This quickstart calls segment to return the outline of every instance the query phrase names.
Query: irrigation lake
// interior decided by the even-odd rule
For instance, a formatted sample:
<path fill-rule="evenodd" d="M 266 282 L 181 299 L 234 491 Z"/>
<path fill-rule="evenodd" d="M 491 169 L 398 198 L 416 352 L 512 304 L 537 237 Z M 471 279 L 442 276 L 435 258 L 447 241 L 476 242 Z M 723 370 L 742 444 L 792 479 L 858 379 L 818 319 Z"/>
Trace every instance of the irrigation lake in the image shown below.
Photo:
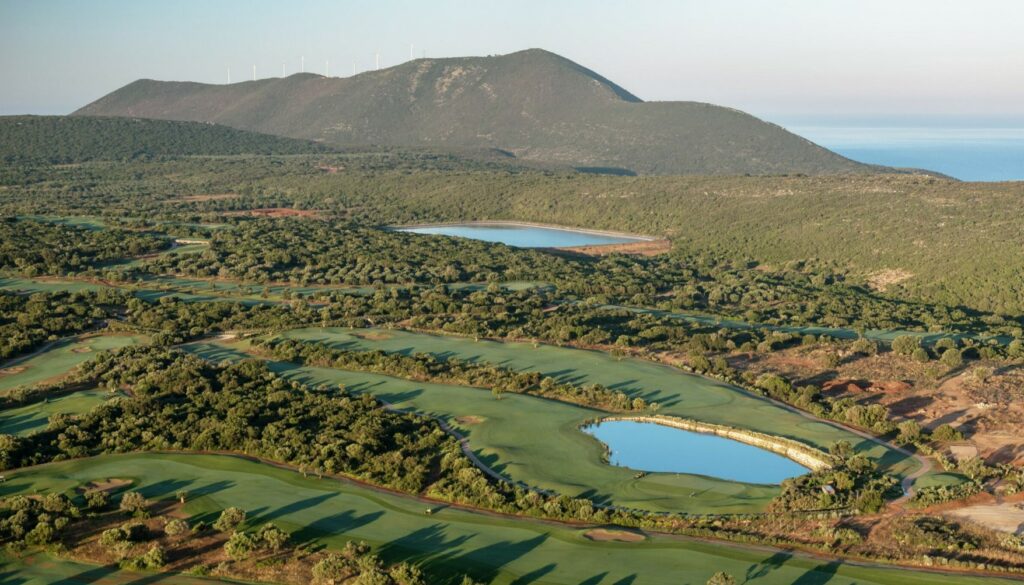
<path fill-rule="evenodd" d="M 808 469 L 781 455 L 737 441 L 709 434 L 693 432 L 654 423 L 623 420 L 609 420 L 583 428 L 585 432 L 595 437 L 608 447 L 610 463 L 640 471 L 655 472 L 684 473 L 755 484 L 778 484 L 786 479 L 807 473 Z"/>
<path fill-rule="evenodd" d="M 504 244 L 524 248 L 555 248 L 632 243 L 646 240 L 649 238 L 609 234 L 583 230 L 515 224 L 482 224 L 456 224 L 401 227 L 395 229 L 399 231 L 422 234 L 452 236 Z"/>

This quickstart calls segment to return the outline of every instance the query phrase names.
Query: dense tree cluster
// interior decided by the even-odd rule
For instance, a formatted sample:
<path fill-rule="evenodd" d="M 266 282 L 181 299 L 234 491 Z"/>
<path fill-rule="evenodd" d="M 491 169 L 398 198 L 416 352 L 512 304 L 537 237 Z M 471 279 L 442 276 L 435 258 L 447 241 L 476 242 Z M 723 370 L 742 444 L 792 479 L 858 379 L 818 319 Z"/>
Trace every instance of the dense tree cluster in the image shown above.
<path fill-rule="evenodd" d="M 151 234 L 118 230 L 92 230 L 49 222 L 8 218 L 0 222 L 0 270 L 12 271 L 25 276 L 72 274 L 96 268 L 103 264 L 156 252 L 172 246 L 169 239 Z"/>
<path fill-rule="evenodd" d="M 458 449 L 457 444 L 428 420 L 380 409 L 378 403 L 370 397 L 351 397 L 339 392 L 317 392 L 271 374 L 262 362 L 249 361 L 221 368 L 179 351 L 137 346 L 100 356 L 84 368 L 82 373 L 109 387 L 131 386 L 133 397 L 115 398 L 78 417 L 53 417 L 47 429 L 27 438 L 8 441 L 0 457 L 7 468 L 73 457 L 148 449 L 227 450 L 278 460 L 326 473 L 342 472 L 414 493 L 425 489 L 444 452 Z"/>
<path fill-rule="evenodd" d="M 6 498 L 0 502 L 0 542 L 17 547 L 47 545 L 57 540 L 69 523 L 80 516 L 81 512 L 65 495 L 56 492 L 31 498 L 21 495 Z"/>
<path fill-rule="evenodd" d="M 125 300 L 125 294 L 110 291 L 38 293 L 23 295 L 0 291 L 0 359 L 11 357 L 31 350 L 46 342 L 96 328 L 115 311 L 117 306 Z"/>
<path fill-rule="evenodd" d="M 244 131 L 224 126 L 196 122 L 110 117 L 68 116 L 0 116 L 0 160 L 9 163 L 43 162 L 66 163 L 94 160 L 111 160 L 134 159 L 158 156 L 261 154 L 305 154 L 331 151 L 328 147 L 312 142 Z"/>
<path fill-rule="evenodd" d="M 569 263 L 536 251 L 522 250 L 477 241 L 446 238 L 425 238 L 412 234 L 375 229 L 353 228 L 339 223 L 302 220 L 255 220 L 242 223 L 229 230 L 223 230 L 214 235 L 209 249 L 201 254 L 168 256 L 150 264 L 147 269 L 158 274 L 166 273 L 208 277 L 213 276 L 239 279 L 251 282 L 287 282 L 303 285 L 355 285 L 400 283 L 453 283 L 470 281 L 553 279 L 558 269 Z"/>

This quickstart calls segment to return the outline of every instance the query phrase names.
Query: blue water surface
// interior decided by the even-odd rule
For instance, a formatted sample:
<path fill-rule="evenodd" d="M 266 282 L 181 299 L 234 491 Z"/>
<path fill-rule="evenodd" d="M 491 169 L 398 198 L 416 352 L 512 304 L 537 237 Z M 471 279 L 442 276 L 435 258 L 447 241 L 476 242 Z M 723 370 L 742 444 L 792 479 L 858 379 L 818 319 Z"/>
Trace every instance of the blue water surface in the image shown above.
<path fill-rule="evenodd" d="M 964 181 L 1013 181 L 1024 180 L 1024 127 L 998 127 L 852 126 L 806 126 L 794 125 L 789 129 L 844 156 L 860 162 L 896 167 L 908 167 L 936 171 Z"/>
<path fill-rule="evenodd" d="M 786 479 L 807 473 L 808 469 L 785 457 L 747 444 L 714 435 L 692 432 L 659 424 L 619 420 L 603 421 L 583 429 L 609 447 L 611 464 L 649 472 L 671 472 L 701 475 L 739 482 L 761 484 L 777 484 Z"/>
<path fill-rule="evenodd" d="M 643 240 L 640 238 L 595 234 L 567 229 L 527 226 L 492 224 L 474 224 L 472 225 L 452 225 L 396 228 L 401 231 L 423 234 L 454 236 L 490 242 L 502 243 L 512 246 L 525 248 L 570 247 L 629 243 Z"/>

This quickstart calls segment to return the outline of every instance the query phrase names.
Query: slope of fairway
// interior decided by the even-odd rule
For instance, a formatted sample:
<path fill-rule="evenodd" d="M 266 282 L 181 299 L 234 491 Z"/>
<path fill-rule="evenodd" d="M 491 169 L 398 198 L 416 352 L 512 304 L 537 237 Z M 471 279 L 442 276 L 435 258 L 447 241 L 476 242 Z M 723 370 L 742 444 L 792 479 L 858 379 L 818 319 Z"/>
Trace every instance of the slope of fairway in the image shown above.
<path fill-rule="evenodd" d="M 574 496 L 584 496 L 601 503 L 664 512 L 717 513 L 745 513 L 761 511 L 778 492 L 778 487 L 747 484 L 685 474 L 653 473 L 637 480 L 634 470 L 609 465 L 602 461 L 603 448 L 597 440 L 579 430 L 581 423 L 603 415 L 598 411 L 526 395 L 507 394 L 497 401 L 489 390 L 459 386 L 418 382 L 381 375 L 324 368 L 301 366 L 284 362 L 269 362 L 271 369 L 283 376 L 312 386 L 343 384 L 348 391 L 355 393 L 367 392 L 396 407 L 441 419 L 469 439 L 470 446 L 481 461 L 507 478 L 527 485 Z M 206 343 L 188 344 L 185 349 L 214 362 L 251 357 L 230 345 Z"/>
<path fill-rule="evenodd" d="M 627 358 L 619 359 L 603 352 L 524 343 L 480 341 L 457 337 L 432 335 L 398 330 L 323 328 L 307 328 L 284 332 L 283 337 L 324 344 L 341 349 L 379 349 L 384 351 L 407 353 L 423 352 L 491 363 L 517 370 L 539 371 L 560 380 L 580 384 L 599 383 L 661 405 L 660 414 L 743 428 L 794 439 L 822 449 L 839 440 L 848 440 L 858 450 L 874 458 L 891 473 L 902 476 L 913 472 L 921 465 L 914 459 L 836 426 L 800 414 L 724 383 L 685 373 L 675 368 L 643 360 Z"/>
<path fill-rule="evenodd" d="M 41 402 L 33 403 L 23 407 L 0 411 L 0 434 L 26 435 L 46 427 L 51 416 L 58 413 L 63 414 L 81 414 L 104 402 L 110 397 L 110 392 L 103 390 L 96 389 L 77 392 Z"/>
<path fill-rule="evenodd" d="M 571 585 L 648 585 L 672 583 L 704 583 L 715 571 L 726 570 L 746 583 L 765 584 L 817 583 L 874 585 L 991 584 L 1010 581 L 862 566 L 779 551 L 656 536 L 642 542 L 597 542 L 583 538 L 582 530 L 530 520 L 498 517 L 445 507 L 428 516 L 423 512 L 429 505 L 409 497 L 386 494 L 334 480 L 307 479 L 293 472 L 226 456 L 133 454 L 69 461 L 8 473 L 8 481 L 0 486 L 0 496 L 41 490 L 67 492 L 86 482 L 111 477 L 131 479 L 147 498 L 171 498 L 179 488 L 191 493 L 185 510 L 196 518 L 211 520 L 223 508 L 236 505 L 248 511 L 250 525 L 271 521 L 292 532 L 298 542 L 316 541 L 338 549 L 348 540 L 366 540 L 388 561 L 415 561 L 436 577 L 467 573 L 476 579 L 495 584 Z M 4 582 L 23 583 L 25 578 L 39 579 L 39 570 L 24 570 L 15 561 L 1 571 Z M 106 575 L 105 569 L 94 569 L 91 580 L 83 575 L 69 583 L 95 582 Z M 75 575 L 74 570 L 62 568 L 52 575 Z M 145 576 L 144 582 L 161 582 L 158 576 Z"/>
<path fill-rule="evenodd" d="M 21 361 L 14 361 L 4 364 L 0 370 L 0 396 L 19 386 L 30 386 L 45 381 L 57 379 L 71 371 L 77 365 L 89 359 L 99 352 L 140 343 L 142 338 L 138 336 L 116 335 L 103 335 L 91 337 L 64 340 L 52 346 L 46 351 Z"/>
<path fill-rule="evenodd" d="M 112 585 L 199 585 L 220 582 L 238 582 L 177 574 L 143 574 L 119 568 L 113 565 L 101 566 L 50 556 L 43 553 L 34 554 L 26 558 L 17 558 L 0 551 L 0 585 L 89 585 L 93 584 Z"/>

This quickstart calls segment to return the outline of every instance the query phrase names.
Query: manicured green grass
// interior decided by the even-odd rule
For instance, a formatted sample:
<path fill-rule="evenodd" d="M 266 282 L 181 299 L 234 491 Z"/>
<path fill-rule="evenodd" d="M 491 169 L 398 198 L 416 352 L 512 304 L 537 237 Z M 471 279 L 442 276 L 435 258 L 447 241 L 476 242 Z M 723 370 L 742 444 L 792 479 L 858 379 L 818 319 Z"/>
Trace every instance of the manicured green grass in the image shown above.
<path fill-rule="evenodd" d="M 405 496 L 386 494 L 332 480 L 307 479 L 293 472 L 226 456 L 133 454 L 70 461 L 9 473 L 7 482 L 0 485 L 0 495 L 46 491 L 69 492 L 84 482 L 108 478 L 131 478 L 147 498 L 172 498 L 176 490 L 186 489 L 190 494 L 185 510 L 195 519 L 211 520 L 225 507 L 238 506 L 248 511 L 250 526 L 271 521 L 290 531 L 298 542 L 315 541 L 337 549 L 348 540 L 365 540 L 389 562 L 406 560 L 421 564 L 441 584 L 445 576 L 458 583 L 456 575 L 467 573 L 479 580 L 500 585 L 530 583 L 534 585 L 703 583 L 717 570 L 729 571 L 741 582 L 760 584 L 814 583 L 875 585 L 984 584 L 1010 581 L 861 566 L 785 552 L 658 536 L 639 543 L 593 542 L 582 537 L 582 530 L 525 519 L 510 519 L 444 507 L 427 516 L 427 504 Z M 38 568 L 25 569 L 17 562 L 6 565 L 1 574 L 13 584 L 26 577 L 47 583 Z M 79 567 L 55 564 L 51 574 L 59 578 L 71 577 Z M 106 569 L 91 569 L 96 578 L 105 575 Z M 64 583 L 90 582 L 86 577 Z"/>
<path fill-rule="evenodd" d="M 58 378 L 66 374 L 79 364 L 91 358 L 99 352 L 137 344 L 143 340 L 143 336 L 109 335 L 103 335 L 77 339 L 69 339 L 54 346 L 45 352 L 23 361 L 11 361 L 0 365 L 4 368 L 24 369 L 14 374 L 0 374 L 0 396 L 19 386 L 31 386 L 44 381 Z"/>
<path fill-rule="evenodd" d="M 506 394 L 499 401 L 486 389 L 417 382 L 380 375 L 326 368 L 308 367 L 282 362 L 271 362 L 269 367 L 283 376 L 313 386 L 342 384 L 353 393 L 368 392 L 395 406 L 442 419 L 468 438 L 476 455 L 489 466 L 513 481 L 574 496 L 586 496 L 598 502 L 662 512 L 721 513 L 760 512 L 778 492 L 777 486 L 752 485 L 684 474 L 653 473 L 636 480 L 636 471 L 602 462 L 602 446 L 595 438 L 580 431 L 580 424 L 603 415 L 598 411 L 526 395 Z M 186 345 L 188 350 L 216 362 L 244 358 L 248 355 L 232 348 L 208 343 Z M 480 422 L 460 422 L 461 417 L 476 417 Z"/>
<path fill-rule="evenodd" d="M 52 279 L 40 279 L 17 277 L 0 277 L 0 290 L 29 293 L 63 291 L 71 292 L 94 291 L 113 287 L 79 281 Z"/>
<path fill-rule="evenodd" d="M 338 328 L 307 328 L 285 332 L 283 337 L 326 344 L 336 348 L 371 349 L 405 353 L 424 352 L 492 363 L 517 370 L 539 371 L 561 380 L 580 384 L 597 383 L 661 404 L 660 414 L 675 416 L 748 429 L 798 440 L 822 449 L 839 440 L 848 440 L 858 450 L 874 458 L 889 472 L 900 476 L 913 472 L 921 464 L 911 458 L 831 424 L 803 416 L 769 401 L 724 383 L 685 373 L 677 369 L 648 361 L 628 358 L 618 359 L 607 353 L 546 345 L 481 341 L 457 337 L 432 335 L 396 330 L 353 330 Z"/>
<path fill-rule="evenodd" d="M 97 405 L 106 401 L 111 396 L 108 391 L 96 389 L 77 392 L 41 402 L 33 403 L 23 407 L 0 411 L 0 434 L 27 435 L 46 427 L 51 416 L 58 413 L 65 414 L 78 414 L 87 412 Z"/>
<path fill-rule="evenodd" d="M 228 582 L 219 580 L 175 574 L 140 573 L 121 569 L 114 565 L 99 566 L 39 553 L 23 558 L 17 558 L 0 551 L 0 583 L 7 585 L 141 585 L 142 583 L 158 585 L 208 585 L 212 582 Z"/>
<path fill-rule="evenodd" d="M 915 482 L 915 487 L 919 488 L 936 487 L 949 487 L 959 485 L 970 481 L 969 478 L 958 473 L 944 472 L 936 472 L 924 476 Z"/>

